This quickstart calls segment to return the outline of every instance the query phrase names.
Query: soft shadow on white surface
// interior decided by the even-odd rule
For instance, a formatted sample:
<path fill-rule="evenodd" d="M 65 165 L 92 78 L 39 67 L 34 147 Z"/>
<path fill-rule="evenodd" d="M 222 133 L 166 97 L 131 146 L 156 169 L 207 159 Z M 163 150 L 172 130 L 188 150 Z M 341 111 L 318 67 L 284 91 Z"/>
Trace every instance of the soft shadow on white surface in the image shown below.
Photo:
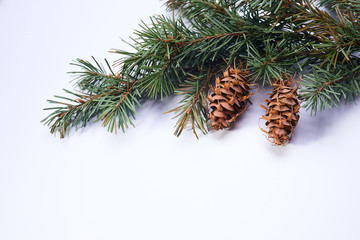
<path fill-rule="evenodd" d="M 339 108 L 327 109 L 321 112 L 317 112 L 317 115 L 310 116 L 310 111 L 305 111 L 305 109 L 301 109 L 301 117 L 298 125 L 295 132 L 293 140 L 294 144 L 298 144 L 305 145 L 331 137 L 338 129 L 342 129 L 345 124 L 349 124 L 348 128 L 351 131 L 357 132 L 356 120 L 353 124 L 348 123 L 348 120 L 355 120 L 358 116 L 358 107 L 355 102 L 351 102 L 346 104 L 342 103 Z M 335 141 L 347 141 L 346 137 L 345 139 L 332 139 Z"/>
<path fill-rule="evenodd" d="M 360 236 L 360 184 L 360 162 L 358 158 L 357 144 L 360 133 L 358 106 L 351 104 L 323 112 L 312 118 L 303 110 L 292 140 L 286 147 L 275 147 L 267 141 L 262 131 L 263 123 L 259 119 L 265 112 L 260 107 L 265 97 L 254 96 L 253 103 L 230 130 L 211 132 L 197 140 L 189 128 L 178 138 L 173 135 L 176 120 L 173 113 L 163 114 L 176 106 L 181 98 L 177 96 L 166 98 L 164 102 L 151 100 L 143 104 L 134 120 L 135 128 L 130 126 L 124 135 L 119 129 L 118 134 L 108 133 L 101 123 L 91 124 L 85 129 L 73 130 L 66 139 L 54 138 L 40 122 L 47 114 L 41 109 L 49 105 L 45 102 L 54 94 L 60 95 L 62 88 L 71 88 L 70 78 L 65 72 L 73 70 L 68 63 L 77 57 L 89 59 L 93 54 L 99 61 L 105 57 L 113 61 L 119 57 L 106 52 L 112 48 L 127 48 L 118 38 L 128 39 L 140 20 L 165 11 L 159 7 L 164 3 L 156 0 L 145 0 L 130 2 L 106 0 L 101 2 L 85 0 L 55 2 L 42 0 L 24 1 L 0 1 L 0 30 L 4 33 L 0 39 L 0 68 L 2 85 L 0 126 L 1 130 L 0 150 L 0 240 L 70 240 L 74 239 L 99 240 L 123 239 L 128 240 L 197 240 L 201 239 L 252 240 L 320 240 L 358 240 Z"/>

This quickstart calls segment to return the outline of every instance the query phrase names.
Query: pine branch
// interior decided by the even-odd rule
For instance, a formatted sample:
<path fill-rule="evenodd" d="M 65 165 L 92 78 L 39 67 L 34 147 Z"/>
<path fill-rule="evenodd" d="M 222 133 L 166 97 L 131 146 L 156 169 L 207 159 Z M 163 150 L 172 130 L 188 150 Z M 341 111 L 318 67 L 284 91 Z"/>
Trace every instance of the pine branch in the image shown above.
<path fill-rule="evenodd" d="M 175 135 L 179 136 L 189 123 L 197 137 L 196 128 L 206 135 L 208 126 L 207 117 L 208 113 L 206 95 L 211 76 L 227 62 L 232 62 L 236 59 L 247 63 L 253 81 L 272 84 L 274 79 L 282 79 L 283 74 L 295 73 L 312 64 L 313 71 L 305 76 L 301 89 L 305 107 L 313 112 L 329 107 L 337 106 L 343 101 L 354 100 L 359 93 L 360 69 L 360 24 L 359 20 L 360 2 L 355 0 L 321 0 L 319 4 L 330 8 L 332 12 L 320 10 L 316 0 L 166 0 L 168 10 L 177 10 L 177 15 L 172 17 L 156 16 L 150 18 L 151 24 L 141 23 L 132 41 L 133 52 L 114 50 L 121 58 L 114 64 L 120 68 L 120 73 L 115 74 L 107 60 L 105 68 L 94 59 L 94 63 L 78 59 L 71 64 L 80 68 L 73 72 L 75 84 L 80 93 L 65 91 L 73 97 L 55 96 L 56 100 L 48 100 L 58 106 L 46 109 L 54 111 L 42 121 L 50 127 L 52 133 L 60 132 L 60 137 L 64 137 L 71 127 L 85 127 L 89 121 L 102 121 L 109 131 L 116 131 L 119 126 L 123 131 L 132 124 L 140 98 L 163 98 L 174 93 L 183 95 L 180 106 L 170 111 L 177 114 Z M 212 65 L 211 73 L 204 74 L 202 70 Z"/>
<path fill-rule="evenodd" d="M 135 119 L 136 107 L 140 105 L 138 98 L 141 96 L 136 88 L 137 82 L 130 82 L 127 86 L 120 90 L 120 93 L 115 100 L 105 101 L 104 100 L 106 108 L 103 113 L 99 116 L 97 120 L 102 120 L 103 122 L 102 126 L 105 127 L 107 126 L 109 131 L 112 132 L 114 129 L 116 134 L 117 131 L 116 128 L 117 126 L 122 129 L 123 132 L 125 132 L 125 129 L 128 128 L 128 123 L 135 127 L 131 119 Z"/>
<path fill-rule="evenodd" d="M 316 40 L 312 45 L 312 50 L 307 54 L 318 59 L 322 59 L 323 63 L 330 62 L 334 69 L 338 63 L 348 61 L 353 54 L 360 51 L 360 26 L 356 20 L 349 16 L 337 10 L 337 18 L 332 17 L 329 13 L 309 4 L 307 8 L 298 8 L 302 11 L 297 20 L 302 22 L 303 26 L 298 32 L 303 34 L 307 33 L 311 33 Z M 303 24 L 304 20 L 307 24 Z"/>
<path fill-rule="evenodd" d="M 290 2 L 286 0 L 279 0 L 281 1 L 275 0 L 254 0 L 252 1 L 248 1 L 249 7 L 253 9 L 262 9 L 268 13 L 277 13 L 284 4 L 288 4 Z"/>
<path fill-rule="evenodd" d="M 240 32 L 244 34 L 251 33 L 255 34 L 259 31 L 264 30 L 263 23 L 260 23 L 260 18 L 258 10 L 251 13 L 245 7 L 246 1 L 222 0 L 192 0 L 186 1 L 168 0 L 168 9 L 173 9 L 174 6 L 178 6 L 178 17 L 187 19 L 195 32 L 204 37 L 234 32 Z M 258 31 L 254 31 L 256 28 Z"/>
<path fill-rule="evenodd" d="M 81 69 L 77 71 L 68 72 L 74 75 L 74 79 L 72 80 L 76 82 L 76 87 L 82 92 L 92 95 L 93 94 L 98 95 L 107 92 L 109 87 L 116 87 L 120 85 L 124 81 L 120 77 L 120 75 L 115 75 L 107 60 L 105 58 L 105 62 L 109 70 L 109 74 L 102 65 L 98 63 L 94 57 L 92 57 L 96 65 L 93 65 L 91 62 L 80 59 L 75 59 L 77 60 L 70 64 L 77 67 Z"/>
<path fill-rule="evenodd" d="M 181 11 L 181 15 L 189 19 L 196 17 L 201 17 L 201 16 L 209 14 L 209 12 L 213 13 L 226 14 L 228 10 L 235 11 L 239 10 L 242 5 L 244 1 L 234 0 L 167 0 L 166 5 L 168 10 L 177 10 Z"/>
<path fill-rule="evenodd" d="M 141 93 L 151 98 L 164 97 L 173 93 L 179 83 L 183 82 L 186 74 L 190 68 L 196 69 L 201 68 L 215 62 L 223 61 L 223 59 L 233 58 L 239 53 L 233 50 L 237 46 L 244 46 L 244 44 L 236 44 L 239 38 L 243 38 L 244 34 L 241 32 L 235 32 L 223 23 L 214 20 L 215 27 L 211 29 L 203 26 L 194 25 L 191 29 L 185 25 L 180 18 L 175 20 L 169 18 L 153 16 L 151 25 L 141 24 L 142 29 L 135 32 L 136 36 L 133 46 L 135 53 L 119 50 L 113 51 L 124 56 L 116 63 L 122 66 L 122 75 L 135 80 L 141 80 L 139 86 Z M 232 49 L 230 55 L 226 48 Z"/>
<path fill-rule="evenodd" d="M 360 2 L 357 0 L 321 0 L 320 2 L 320 6 L 324 6 L 331 9 L 331 10 L 335 11 L 336 8 L 338 8 L 343 12 L 347 12 L 349 16 L 353 15 L 353 17 L 358 18 L 359 18 L 360 14 Z"/>
<path fill-rule="evenodd" d="M 163 16 L 155 16 L 151 18 L 152 25 L 147 25 L 144 23 L 140 24 L 141 29 L 135 32 L 136 38 L 133 39 L 134 43 L 132 46 L 136 52 L 130 52 L 119 50 L 112 51 L 123 56 L 116 63 L 122 66 L 122 75 L 135 80 L 141 79 L 139 86 L 140 92 L 149 97 L 154 98 L 167 96 L 173 93 L 178 85 L 184 80 L 186 74 L 181 59 L 175 58 L 181 51 L 179 50 L 185 40 L 195 34 L 179 19 L 177 21 Z"/>
<path fill-rule="evenodd" d="M 93 120 L 95 122 L 102 120 L 104 128 L 106 125 L 110 132 L 117 131 L 117 127 L 121 128 L 124 132 L 126 127 L 127 129 L 129 124 L 133 125 L 131 118 L 135 119 L 136 110 L 136 106 L 140 105 L 138 100 L 140 96 L 136 88 L 134 88 L 135 83 L 125 83 L 120 87 L 112 87 L 105 93 L 97 95 L 90 95 L 82 93 L 75 93 L 64 89 L 65 92 L 73 96 L 75 98 L 71 98 L 60 96 L 53 96 L 57 99 L 65 100 L 68 102 L 62 102 L 55 100 L 48 100 L 49 103 L 58 105 L 56 107 L 46 108 L 43 110 L 50 110 L 53 112 L 41 121 L 46 125 L 50 126 L 50 132 L 54 134 L 59 131 L 60 135 L 60 138 L 64 138 L 67 132 L 73 127 L 77 128 L 82 127 L 86 127 L 87 123 Z"/>
<path fill-rule="evenodd" d="M 360 95 L 360 60 L 356 58 L 352 58 L 346 65 L 340 64 L 333 70 L 329 64 L 326 69 L 315 65 L 314 64 L 312 73 L 305 75 L 300 91 L 301 97 L 305 102 L 304 106 L 307 110 L 311 108 L 311 112 L 316 114 L 317 110 L 323 111 L 327 107 L 329 108 L 338 107 L 343 99 L 346 103 L 350 101 L 355 101 L 356 96 Z"/>
<path fill-rule="evenodd" d="M 190 1 L 169 1 L 170 6 L 181 5 L 181 13 L 178 20 L 154 16 L 151 25 L 141 24 L 141 30 L 135 32 L 137 38 L 133 39 L 135 52 L 131 53 L 119 50 L 114 51 L 125 56 L 119 63 L 123 65 L 123 75 L 132 79 L 141 79 L 141 92 L 152 98 L 167 96 L 173 93 L 178 84 L 184 80 L 187 70 L 183 66 L 196 69 L 209 65 L 216 65 L 224 60 L 231 62 L 237 57 L 241 56 L 265 63 L 264 70 L 258 72 L 257 78 L 263 78 L 263 83 L 272 79 L 274 75 L 278 78 L 284 71 L 278 71 L 294 64 L 294 56 L 298 55 L 301 46 L 295 49 L 292 45 L 296 42 L 304 42 L 304 36 L 297 33 L 288 26 L 273 26 L 270 20 L 264 20 L 258 10 L 253 12 L 247 10 L 243 10 L 243 17 L 238 11 L 236 1 L 207 1 L 194 0 Z M 291 46 L 291 51 L 285 54 L 281 53 L 281 57 L 276 56 L 277 60 L 283 59 L 275 63 L 274 58 L 269 56 L 268 48 L 249 50 L 249 43 L 253 46 L 260 45 L 265 36 L 275 42 L 287 38 L 286 44 Z M 191 23 L 191 27 L 187 27 L 181 19 L 185 15 Z M 259 53 L 255 57 L 254 52 Z M 264 54 L 266 59 L 262 61 Z M 284 0 L 283 5 L 288 2 Z M 230 6 L 235 6 L 233 10 Z"/>
<path fill-rule="evenodd" d="M 187 79 L 183 85 L 182 83 L 180 87 L 175 93 L 185 96 L 180 102 L 181 105 L 176 108 L 169 111 L 166 113 L 175 112 L 177 115 L 173 118 L 178 118 L 176 125 L 176 129 L 174 134 L 179 137 L 190 121 L 193 132 L 197 138 L 199 138 L 196 132 L 196 129 L 199 129 L 203 134 L 207 134 L 209 125 L 208 122 L 208 113 L 207 98 L 206 94 L 208 90 L 209 82 L 211 78 L 211 74 L 208 73 L 207 76 L 190 76 L 191 78 Z"/>
<path fill-rule="evenodd" d="M 282 75 L 292 74 L 297 71 L 295 67 L 302 69 L 298 63 L 307 56 L 301 54 L 304 50 L 303 46 L 292 45 L 287 42 L 285 38 L 281 41 L 275 42 L 270 39 L 266 39 L 263 43 L 264 49 L 261 53 L 253 44 L 249 43 L 247 52 L 248 56 L 243 56 L 248 62 L 249 69 L 251 70 L 254 81 L 261 81 L 263 86 L 267 83 L 271 85 L 275 79 L 282 80 Z"/>

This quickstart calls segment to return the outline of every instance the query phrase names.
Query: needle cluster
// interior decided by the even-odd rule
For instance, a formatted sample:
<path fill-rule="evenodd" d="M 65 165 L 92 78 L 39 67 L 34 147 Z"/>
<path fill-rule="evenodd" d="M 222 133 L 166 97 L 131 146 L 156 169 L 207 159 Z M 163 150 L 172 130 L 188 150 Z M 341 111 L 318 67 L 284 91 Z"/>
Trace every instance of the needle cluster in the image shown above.
<path fill-rule="evenodd" d="M 166 100 L 168 96 L 176 93 L 183 96 L 179 106 L 168 112 L 175 112 L 177 120 L 175 133 L 178 137 L 189 123 L 196 136 L 196 128 L 206 135 L 209 125 L 209 109 L 206 95 L 217 76 L 232 63 L 246 63 L 249 71 L 247 78 L 250 82 L 262 86 L 283 81 L 283 76 L 303 74 L 303 80 L 299 83 L 300 99 L 304 102 L 303 106 L 315 113 L 320 110 L 339 106 L 343 102 L 354 100 L 360 92 L 360 59 L 360 3 L 356 0 L 279 0 L 166 0 L 167 11 L 174 13 L 172 17 L 160 16 L 156 15 L 150 18 L 151 24 L 141 23 L 139 29 L 135 31 L 131 44 L 133 51 L 113 50 L 112 52 L 119 55 L 119 60 L 114 63 L 116 74 L 105 60 L 108 70 L 93 59 L 93 63 L 77 59 L 74 63 L 80 70 L 72 73 L 75 77 L 77 93 L 65 90 L 73 97 L 56 96 L 57 100 L 48 100 L 57 107 L 46 108 L 53 111 L 44 121 L 50 128 L 52 133 L 59 132 L 62 138 L 71 127 L 84 127 L 89 121 L 103 121 L 103 125 L 108 127 L 109 131 L 115 131 L 119 127 L 125 130 L 135 117 L 137 107 L 148 98 Z"/>

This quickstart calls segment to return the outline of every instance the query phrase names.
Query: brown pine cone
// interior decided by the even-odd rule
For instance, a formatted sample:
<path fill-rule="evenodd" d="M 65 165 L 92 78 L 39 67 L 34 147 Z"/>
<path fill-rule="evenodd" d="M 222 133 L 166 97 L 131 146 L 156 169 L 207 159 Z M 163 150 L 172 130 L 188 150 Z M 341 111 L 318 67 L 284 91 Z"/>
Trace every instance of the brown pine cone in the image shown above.
<path fill-rule="evenodd" d="M 268 139 L 276 145 L 284 145 L 289 142 L 292 136 L 294 129 L 297 125 L 299 120 L 299 112 L 300 104 L 298 99 L 297 88 L 292 87 L 295 81 L 291 76 L 286 76 L 286 80 L 277 80 L 273 85 L 273 91 L 271 95 L 270 94 L 270 99 L 266 99 L 267 103 L 267 107 L 263 106 L 262 107 L 267 110 L 267 113 L 261 118 L 267 120 L 265 124 L 269 129 L 268 131 L 262 130 L 268 134 Z"/>
<path fill-rule="evenodd" d="M 210 86 L 211 91 L 208 95 L 211 111 L 209 115 L 209 118 L 211 122 L 211 126 L 213 130 L 218 130 L 230 127 L 234 120 L 245 111 L 250 102 L 249 98 L 250 96 L 250 85 L 248 82 L 248 76 L 250 72 L 246 69 L 242 69 L 242 65 L 240 69 L 230 67 L 226 69 L 220 77 L 216 77 L 215 84 L 215 88 Z"/>

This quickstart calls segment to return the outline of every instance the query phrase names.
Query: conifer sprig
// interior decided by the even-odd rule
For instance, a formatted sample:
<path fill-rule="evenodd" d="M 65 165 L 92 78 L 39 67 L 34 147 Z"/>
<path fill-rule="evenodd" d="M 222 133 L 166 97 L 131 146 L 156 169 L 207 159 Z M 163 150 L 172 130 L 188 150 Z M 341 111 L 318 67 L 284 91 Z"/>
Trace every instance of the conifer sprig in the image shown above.
<path fill-rule="evenodd" d="M 176 125 L 176 129 L 174 134 L 179 137 L 190 121 L 193 132 L 197 138 L 199 138 L 196 129 L 199 129 L 203 134 L 207 134 L 209 126 L 208 119 L 208 112 L 207 93 L 209 88 L 209 84 L 212 76 L 212 74 L 208 74 L 199 76 L 194 76 L 190 75 L 188 79 L 184 83 L 180 85 L 180 88 L 176 90 L 176 94 L 183 95 L 183 99 L 179 103 L 181 105 L 167 112 L 168 113 L 174 112 L 177 115 L 173 118 L 178 118 Z"/>
<path fill-rule="evenodd" d="M 110 90 L 108 92 L 98 95 L 86 95 L 64 90 L 67 93 L 72 95 L 74 99 L 61 96 L 53 96 L 57 99 L 66 100 L 67 102 L 56 100 L 48 100 L 49 103 L 58 105 L 56 107 L 46 108 L 43 110 L 52 110 L 51 114 L 41 121 L 50 127 L 50 132 L 53 133 L 60 132 L 60 138 L 64 137 L 71 127 L 77 128 L 86 127 L 87 123 L 92 122 L 103 121 L 102 126 L 107 127 L 108 131 L 113 132 L 113 131 L 117 132 L 117 128 L 121 128 L 123 133 L 130 123 L 133 127 L 134 125 L 131 119 L 135 119 L 136 109 L 140 104 L 138 91 L 132 89 L 133 85 L 127 88 L 124 85 L 123 87 Z"/>
<path fill-rule="evenodd" d="M 357 0 L 321 0 L 320 2 L 320 6 L 324 6 L 330 8 L 331 10 L 335 10 L 337 8 L 342 11 L 345 12 L 346 12 L 351 16 L 359 18 L 360 14 L 360 2 Z"/>
<path fill-rule="evenodd" d="M 254 81 L 260 81 L 264 87 L 265 83 L 270 84 L 276 79 L 282 79 L 283 74 L 292 74 L 296 71 L 296 67 L 301 68 L 298 62 L 306 57 L 300 53 L 304 50 L 302 47 L 292 46 L 284 40 L 277 42 L 273 41 L 270 39 L 266 39 L 263 43 L 264 48 L 262 52 L 252 44 L 248 44 L 247 56 L 242 56 L 249 61 L 248 62 L 249 69 L 251 70 Z"/>
<path fill-rule="evenodd" d="M 298 30 L 299 33 L 311 33 L 315 40 L 312 44 L 312 48 L 309 53 L 310 56 L 315 56 L 315 58 L 322 61 L 322 64 L 328 62 L 335 68 L 338 61 L 342 62 L 349 61 L 351 55 L 360 51 L 360 26 L 357 20 L 354 19 L 346 13 L 343 13 L 337 10 L 337 19 L 325 11 L 321 10 L 315 6 L 309 5 L 307 8 L 300 8 L 301 12 L 296 20 L 306 22 L 301 29 Z"/>
<path fill-rule="evenodd" d="M 95 95 L 104 93 L 108 91 L 108 87 L 116 87 L 124 81 L 120 77 L 120 75 L 114 73 L 107 60 L 105 58 L 105 62 L 108 68 L 109 73 L 106 70 L 93 56 L 92 58 L 95 63 L 95 65 L 90 62 L 81 59 L 77 59 L 70 64 L 79 68 L 79 71 L 68 72 L 74 76 L 73 81 L 75 81 L 75 87 L 81 91 L 90 94 L 90 95 L 95 94 Z"/>
<path fill-rule="evenodd" d="M 240 6 L 243 5 L 242 1 L 237 1 L 215 0 L 211 1 L 193 0 L 167 0 L 166 5 L 168 10 L 171 11 L 175 9 L 181 11 L 181 15 L 186 18 L 190 20 L 190 19 L 201 18 L 205 20 L 209 14 L 218 14 L 222 16 L 227 15 L 229 10 L 231 11 L 235 11 L 239 10 Z"/>
<path fill-rule="evenodd" d="M 338 64 L 334 70 L 329 64 L 327 67 L 321 67 L 317 65 L 313 65 L 313 70 L 311 74 L 306 74 L 302 82 L 302 86 L 300 90 L 301 96 L 305 102 L 303 107 L 310 109 L 312 113 L 316 113 L 318 110 L 323 111 L 326 107 L 329 108 L 338 107 L 343 100 L 346 103 L 350 101 L 355 101 L 356 97 L 360 94 L 360 59 L 353 58 L 345 64 Z"/>
<path fill-rule="evenodd" d="M 56 104 L 56 107 L 44 108 L 53 112 L 41 121 L 50 127 L 50 133 L 60 132 L 60 138 L 64 137 L 71 127 L 77 128 L 86 127 L 87 123 L 92 122 L 103 121 L 102 126 L 107 127 L 110 132 L 117 132 L 117 128 L 121 128 L 123 132 L 130 125 L 134 125 L 131 119 L 135 119 L 136 109 L 140 104 L 139 101 L 141 97 L 137 87 L 136 82 L 124 80 L 114 73 L 109 66 L 110 73 L 107 73 L 103 67 L 94 59 L 96 63 L 97 67 L 87 61 L 79 60 L 74 64 L 80 68 L 80 71 L 71 72 L 75 77 L 76 84 L 81 91 L 79 93 L 63 89 L 71 97 L 59 96 L 54 96 L 56 100 L 47 100 L 51 104 Z"/>
<path fill-rule="evenodd" d="M 179 49 L 187 38 L 193 34 L 190 29 L 186 27 L 184 23 L 179 19 L 176 21 L 170 18 L 162 16 L 155 16 L 150 19 L 152 24 L 148 25 L 143 22 L 140 26 L 141 30 L 138 30 L 134 33 L 136 37 L 132 39 L 134 43 L 130 45 L 134 48 L 135 52 L 131 52 L 120 50 L 114 50 L 113 52 L 121 55 L 121 58 L 116 63 L 122 67 L 121 74 L 135 81 L 141 80 L 139 84 L 139 91 L 150 98 L 157 98 L 159 95 L 161 99 L 173 93 L 180 82 L 182 82 L 186 74 L 181 59 L 175 57 L 180 53 Z"/>
<path fill-rule="evenodd" d="M 236 59 L 246 63 L 252 75 L 250 80 L 258 84 L 273 84 L 274 79 L 281 79 L 284 74 L 295 74 L 310 68 L 310 73 L 305 72 L 304 79 L 301 83 L 301 95 L 305 107 L 313 112 L 329 107 L 337 106 L 343 101 L 353 100 L 360 92 L 358 87 L 359 83 L 360 23 L 360 2 L 355 0 L 323 0 L 319 1 L 307 0 L 166 0 L 167 9 L 174 12 L 173 17 L 153 16 L 150 24 L 141 23 L 130 44 L 133 48 L 132 52 L 121 50 L 112 50 L 121 56 L 115 64 L 119 71 L 114 72 L 107 61 L 104 67 L 94 59 L 94 63 L 78 59 L 73 64 L 80 70 L 71 72 L 75 77 L 75 86 L 81 93 L 67 91 L 72 97 L 58 97 L 48 102 L 59 104 L 55 107 L 49 109 L 53 111 L 43 122 L 51 127 L 51 133 L 59 132 L 62 138 L 71 127 L 83 127 L 90 121 L 103 121 L 103 125 L 108 127 L 109 131 L 116 131 L 116 126 L 123 129 L 132 124 L 140 99 L 149 98 L 165 100 L 166 96 L 176 93 L 184 95 L 179 107 L 170 111 L 178 114 L 175 135 L 179 136 L 190 122 L 196 136 L 197 127 L 203 133 L 207 133 L 207 103 L 205 95 L 209 80 L 201 70 L 210 67 L 213 73 L 218 70 L 226 68 L 223 62 L 232 62 Z M 319 6 L 324 6 L 331 10 L 324 10 Z"/>

